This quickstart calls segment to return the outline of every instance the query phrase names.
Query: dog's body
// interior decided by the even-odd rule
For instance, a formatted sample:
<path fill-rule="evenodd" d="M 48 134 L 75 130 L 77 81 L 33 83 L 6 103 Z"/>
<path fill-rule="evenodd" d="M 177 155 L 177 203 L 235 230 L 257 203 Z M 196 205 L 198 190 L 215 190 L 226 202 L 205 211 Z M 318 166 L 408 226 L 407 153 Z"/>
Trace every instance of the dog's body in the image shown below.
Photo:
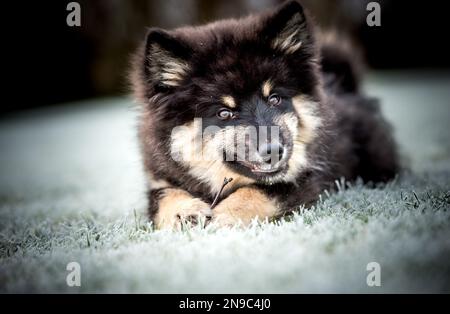
<path fill-rule="evenodd" d="M 292 211 L 300 205 L 311 205 L 323 190 L 331 188 L 335 180 L 344 177 L 350 181 L 359 176 L 365 181 L 387 181 L 395 175 L 399 168 L 395 146 L 389 128 L 380 115 L 377 102 L 360 94 L 357 66 L 349 61 L 354 58 L 346 47 L 317 37 L 300 4 L 292 1 L 273 11 L 237 20 L 227 20 L 199 27 L 187 27 L 168 32 L 157 29 L 150 29 L 145 43 L 135 57 L 132 78 L 135 94 L 142 107 L 139 128 L 139 134 L 145 166 L 149 181 L 150 213 L 155 225 L 160 228 L 178 226 L 180 219 L 205 216 L 222 225 L 247 224 L 255 218 L 262 219 L 279 216 Z M 246 149 L 240 155 L 237 143 L 231 142 L 253 127 L 276 127 L 279 137 L 263 141 L 259 136 L 256 142 L 257 152 L 252 152 L 253 141 L 247 137 L 242 141 Z M 194 158 L 198 129 L 202 131 L 202 158 Z M 211 204 L 221 188 L 225 177 L 234 179 L 224 188 L 217 206 L 211 209 Z M 205 134 L 205 130 L 213 126 L 215 130 Z M 235 159 L 229 160 L 224 157 L 230 153 Z M 262 144 L 267 155 L 260 151 Z M 194 121 L 201 117 L 200 124 Z"/>

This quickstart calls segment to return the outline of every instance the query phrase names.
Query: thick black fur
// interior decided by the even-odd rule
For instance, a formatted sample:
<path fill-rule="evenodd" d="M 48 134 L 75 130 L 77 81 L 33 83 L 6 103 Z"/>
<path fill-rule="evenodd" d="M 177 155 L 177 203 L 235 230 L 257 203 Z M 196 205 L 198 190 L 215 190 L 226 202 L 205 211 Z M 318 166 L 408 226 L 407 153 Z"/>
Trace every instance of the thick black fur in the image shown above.
<path fill-rule="evenodd" d="M 284 212 L 288 212 L 301 204 L 311 205 L 325 188 L 331 188 L 335 180 L 344 177 L 350 181 L 360 176 L 365 182 L 384 182 L 394 177 L 399 169 L 396 147 L 389 126 L 382 117 L 377 101 L 362 94 L 359 88 L 360 82 L 359 65 L 354 64 L 351 52 L 341 48 L 337 42 L 322 44 L 316 37 L 316 30 L 298 2 L 291 1 L 274 10 L 236 20 L 227 20 L 199 27 L 186 27 L 170 31 L 150 29 L 145 42 L 134 58 L 131 77 L 136 97 L 142 106 L 139 128 L 139 133 L 146 172 L 151 176 L 150 187 L 152 191 L 152 180 L 164 180 L 174 187 L 180 188 L 210 204 L 214 197 L 207 182 L 202 181 L 188 173 L 188 167 L 170 159 L 170 132 L 174 127 L 188 123 L 198 116 L 217 124 L 222 122 L 214 120 L 217 110 L 224 105 L 218 100 L 217 95 L 233 95 L 238 103 L 247 104 L 260 89 L 261 83 L 269 77 L 274 81 L 288 108 L 290 99 L 301 94 L 318 103 L 317 112 L 323 122 L 314 141 L 307 145 L 306 153 L 313 166 L 299 171 L 294 182 L 279 182 L 269 185 L 259 181 L 252 184 L 270 196 L 279 200 Z M 158 75 L 167 55 L 189 66 L 186 74 L 176 86 L 164 84 Z M 293 26 L 299 29 L 296 40 L 302 42 L 302 47 L 293 53 L 288 53 L 275 49 L 269 44 L 286 29 L 286 24 L 296 18 Z M 150 213 L 154 214 L 158 209 L 158 191 L 151 192 Z M 223 197 L 234 192 L 228 189 Z"/>

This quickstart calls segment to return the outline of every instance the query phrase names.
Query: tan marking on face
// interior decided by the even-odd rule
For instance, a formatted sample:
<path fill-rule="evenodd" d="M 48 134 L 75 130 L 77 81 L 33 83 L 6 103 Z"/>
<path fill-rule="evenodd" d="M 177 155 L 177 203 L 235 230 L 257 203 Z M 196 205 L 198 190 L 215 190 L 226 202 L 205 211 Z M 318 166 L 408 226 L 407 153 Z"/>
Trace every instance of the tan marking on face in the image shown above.
<path fill-rule="evenodd" d="M 317 113 L 317 108 L 318 104 L 316 102 L 312 101 L 306 97 L 301 96 L 297 96 L 292 99 L 293 106 L 297 113 L 300 118 L 301 126 L 301 131 L 299 135 L 299 140 L 306 144 L 312 142 L 317 135 L 317 131 L 322 123 L 321 119 Z"/>
<path fill-rule="evenodd" d="M 222 102 L 223 102 L 225 106 L 232 108 L 234 108 L 236 107 L 236 103 L 233 97 L 232 96 L 226 95 L 227 96 L 222 96 Z"/>
<path fill-rule="evenodd" d="M 233 178 L 233 181 L 228 184 L 225 188 L 225 192 L 254 182 L 254 180 L 241 175 L 228 168 L 223 160 L 223 153 L 226 148 L 231 149 L 234 132 L 238 132 L 239 128 L 226 128 L 222 129 L 213 135 L 212 134 L 203 136 L 201 129 L 201 125 L 196 121 L 183 125 L 183 129 L 172 133 L 171 138 L 171 157 L 177 156 L 176 161 L 187 167 L 189 174 L 208 186 L 210 190 L 211 196 L 215 196 L 222 186 L 224 178 Z"/>
<path fill-rule="evenodd" d="M 247 226 L 255 219 L 261 222 L 268 218 L 276 216 L 279 212 L 278 202 L 273 198 L 269 197 L 257 188 L 253 187 L 242 187 L 231 194 L 225 199 L 220 202 L 213 210 L 213 221 L 221 226 L 232 226 L 240 224 Z"/>
<path fill-rule="evenodd" d="M 283 179 L 287 182 L 294 182 L 298 174 L 301 170 L 307 166 L 308 162 L 306 155 L 306 146 L 299 140 L 300 126 L 300 122 L 298 117 L 293 113 L 286 113 L 281 118 L 289 130 L 290 134 L 292 138 L 292 151 L 290 159 L 288 161 L 288 170 Z"/>
<path fill-rule="evenodd" d="M 264 97 L 269 97 L 273 88 L 273 86 L 271 80 L 268 80 L 264 82 L 262 88 L 262 92 Z"/>
<path fill-rule="evenodd" d="M 281 116 L 279 123 L 286 125 L 292 137 L 293 142 L 292 153 L 288 163 L 288 170 L 284 178 L 285 181 L 290 182 L 294 181 L 301 170 L 307 167 L 313 167 L 312 163 L 308 161 L 307 154 L 307 146 L 317 137 L 317 130 L 320 126 L 322 122 L 316 111 L 317 109 L 317 103 L 302 96 L 297 96 L 292 99 L 293 106 L 298 115 L 291 113 L 287 113 Z"/>
<path fill-rule="evenodd" d="M 163 194 L 158 203 L 158 210 L 154 218 L 154 224 L 157 229 L 176 229 L 181 230 L 182 225 L 181 221 L 189 216 L 204 217 L 212 214 L 208 204 L 197 198 L 195 198 L 190 194 L 182 189 L 166 189 Z"/>

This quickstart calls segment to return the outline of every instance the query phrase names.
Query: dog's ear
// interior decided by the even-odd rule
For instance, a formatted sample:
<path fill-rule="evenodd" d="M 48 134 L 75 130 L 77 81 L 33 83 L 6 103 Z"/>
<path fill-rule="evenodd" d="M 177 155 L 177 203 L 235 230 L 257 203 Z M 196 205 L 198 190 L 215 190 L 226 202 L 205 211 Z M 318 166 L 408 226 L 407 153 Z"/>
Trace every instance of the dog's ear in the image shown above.
<path fill-rule="evenodd" d="M 145 73 L 147 81 L 151 83 L 156 87 L 171 88 L 178 86 L 185 78 L 189 70 L 189 63 L 188 61 L 191 54 L 191 50 L 189 46 L 180 39 L 175 37 L 168 32 L 157 28 L 150 28 L 147 34 L 145 49 Z"/>
<path fill-rule="evenodd" d="M 312 40 L 311 31 L 308 26 L 307 17 L 301 4 L 296 1 L 288 1 L 275 10 L 267 19 L 263 28 L 263 38 L 269 42 L 272 48 L 287 54 L 291 54 L 300 50 L 301 48 L 312 44 Z"/>

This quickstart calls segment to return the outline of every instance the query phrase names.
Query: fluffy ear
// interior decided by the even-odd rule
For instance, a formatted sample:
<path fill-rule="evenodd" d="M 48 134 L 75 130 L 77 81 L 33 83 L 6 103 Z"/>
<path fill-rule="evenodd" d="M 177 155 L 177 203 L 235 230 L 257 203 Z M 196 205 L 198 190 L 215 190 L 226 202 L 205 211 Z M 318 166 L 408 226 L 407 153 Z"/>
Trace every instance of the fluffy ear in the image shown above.
<path fill-rule="evenodd" d="M 146 79 L 157 87 L 164 87 L 168 88 L 178 86 L 186 76 L 189 70 L 188 60 L 191 53 L 190 48 L 183 42 L 162 29 L 153 28 L 148 31 L 145 49 L 145 71 Z"/>
<path fill-rule="evenodd" d="M 311 40 L 310 31 L 308 28 L 307 20 L 302 5 L 296 1 L 288 1 L 277 9 L 268 19 L 264 28 L 265 38 L 270 41 L 270 44 L 273 49 L 281 51 L 287 54 L 291 54 L 296 52 L 306 45 L 310 44 Z"/>

